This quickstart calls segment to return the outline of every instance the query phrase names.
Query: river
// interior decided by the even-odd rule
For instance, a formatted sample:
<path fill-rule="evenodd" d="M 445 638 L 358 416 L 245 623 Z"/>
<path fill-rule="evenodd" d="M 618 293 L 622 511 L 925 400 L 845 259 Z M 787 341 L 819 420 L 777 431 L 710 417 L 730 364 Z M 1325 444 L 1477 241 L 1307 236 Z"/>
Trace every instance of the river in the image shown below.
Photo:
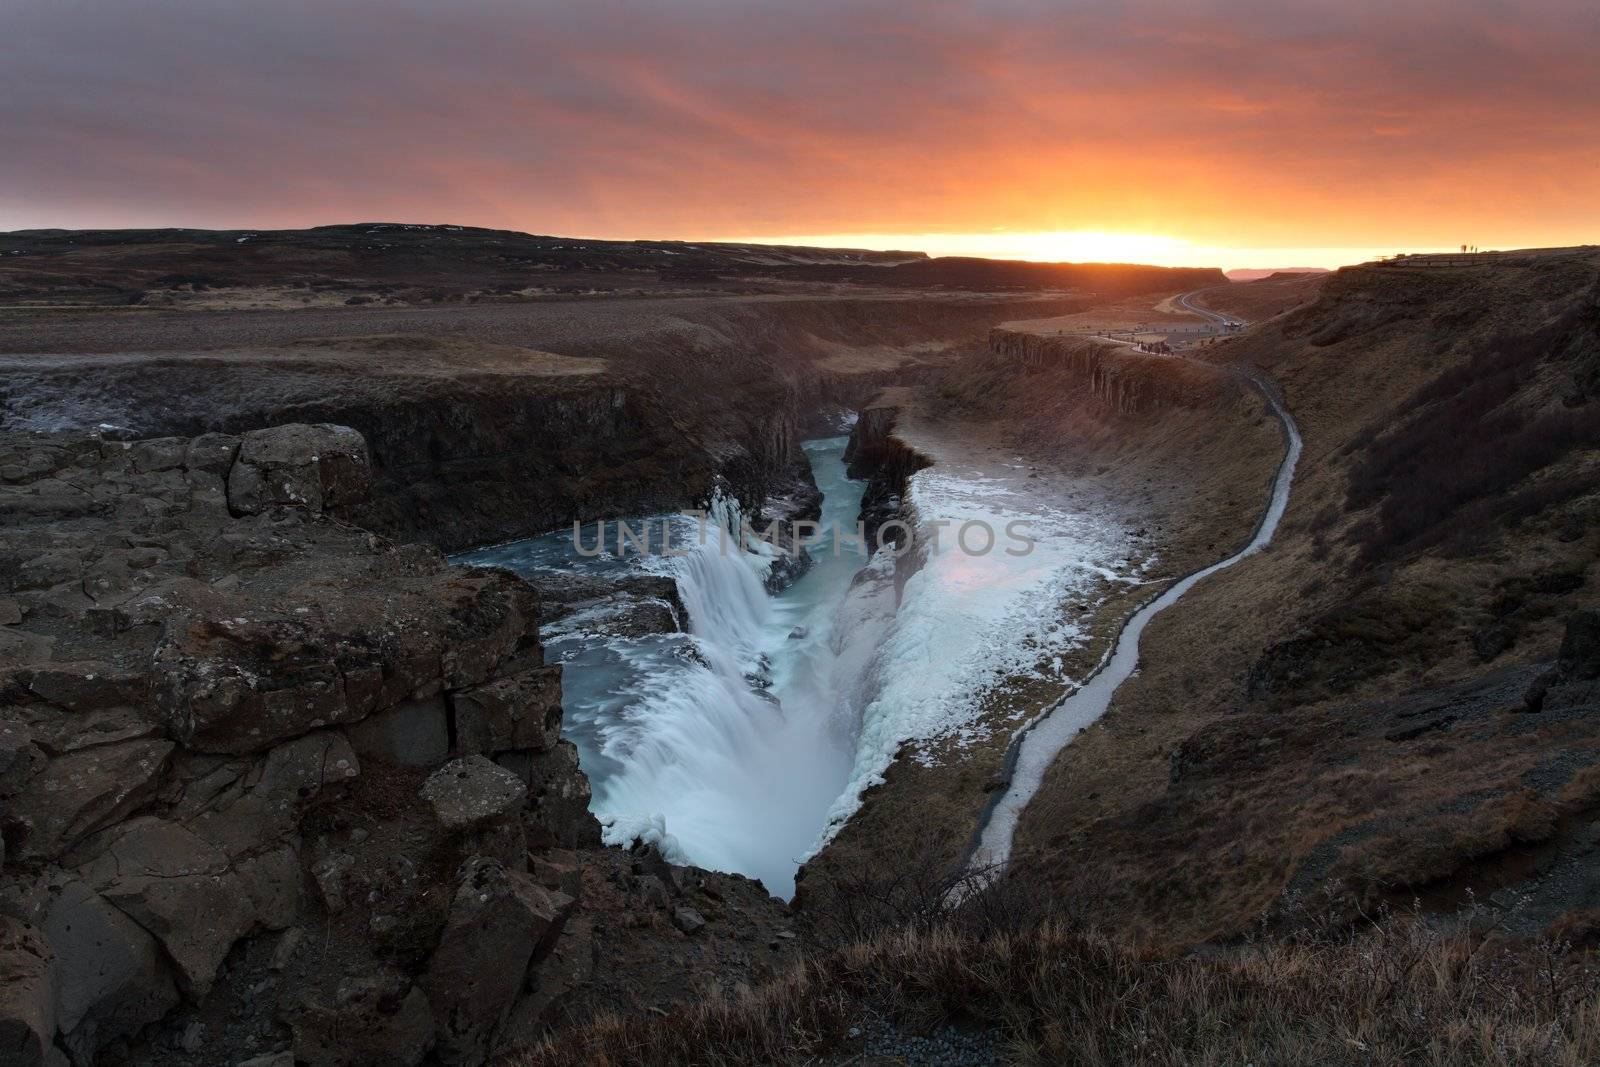
<path fill-rule="evenodd" d="M 844 473 L 844 436 L 804 443 L 822 498 L 822 538 L 808 572 L 774 597 L 763 587 L 772 556 L 737 550 L 718 533 L 739 519 L 732 503 L 718 500 L 705 544 L 693 519 L 666 515 L 649 520 L 655 554 L 611 551 L 591 557 L 576 551 L 571 530 L 464 554 L 458 562 L 507 567 L 531 577 L 663 574 L 673 577 L 688 617 L 687 632 L 620 635 L 602 619 L 606 603 L 556 620 L 542 630 L 547 656 L 563 664 L 564 734 L 577 745 L 608 844 L 651 841 L 672 860 L 759 878 L 773 894 L 792 897 L 797 868 L 845 824 L 896 758 L 935 759 L 929 747 L 980 744 L 1019 725 L 985 708 L 988 695 L 1017 678 L 1070 686 L 1068 654 L 1088 640 L 1085 622 L 1107 583 L 1137 582 L 1150 560 L 1123 524 L 1086 490 L 1047 489 L 1037 470 L 1010 454 L 906 427 L 935 464 L 911 476 L 906 502 L 921 544 L 915 566 L 897 567 L 885 550 L 870 558 L 848 541 L 837 552 L 828 530 L 855 530 L 863 488 Z M 963 538 L 968 523 L 998 534 L 985 552 L 986 537 Z M 660 553 L 663 522 L 680 556 Z M 1008 533 L 1019 526 L 1030 534 L 1024 553 Z M 942 526 L 941 549 L 929 547 Z M 581 543 L 593 546 L 593 523 Z"/>
<path fill-rule="evenodd" d="M 1179 600 L 1199 582 L 1263 550 L 1271 541 L 1288 504 L 1294 472 L 1303 447 L 1300 429 L 1274 387 L 1264 379 L 1247 375 L 1261 392 L 1283 428 L 1285 451 L 1274 479 L 1268 505 L 1250 541 L 1235 554 L 1184 577 L 1137 610 L 1124 625 L 1104 663 L 1083 684 L 1021 730 L 1007 756 L 1011 772 L 1009 784 L 986 813 L 969 859 L 972 869 L 979 874 L 1001 870 L 1009 861 L 1016 829 L 1022 813 L 1041 785 L 1054 759 L 1071 740 L 1105 713 L 1118 689 L 1138 668 L 1140 638 L 1150 619 Z"/>

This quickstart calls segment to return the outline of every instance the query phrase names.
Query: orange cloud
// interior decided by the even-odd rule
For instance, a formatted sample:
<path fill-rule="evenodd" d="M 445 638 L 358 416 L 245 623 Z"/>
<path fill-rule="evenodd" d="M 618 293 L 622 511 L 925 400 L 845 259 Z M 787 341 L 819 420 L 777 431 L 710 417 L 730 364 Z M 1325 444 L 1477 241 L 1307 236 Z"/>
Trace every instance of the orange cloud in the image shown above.
<path fill-rule="evenodd" d="M 1255 0 L 1083 0 L 1070 6 L 1034 0 L 761 3 L 683 0 L 668 5 L 350 0 L 333 6 L 301 0 L 230 6 L 163 0 L 98 8 L 18 0 L 2 18 L 11 46 L 0 79 L 0 227 L 118 225 L 286 226 L 377 218 L 468 223 L 597 236 L 733 237 L 766 234 L 972 234 L 991 230 L 1153 233 L 1203 247 L 1501 246 L 1600 239 L 1600 8 L 1588 0 L 1532 0 L 1512 8 L 1490 0 L 1278 3 Z"/>

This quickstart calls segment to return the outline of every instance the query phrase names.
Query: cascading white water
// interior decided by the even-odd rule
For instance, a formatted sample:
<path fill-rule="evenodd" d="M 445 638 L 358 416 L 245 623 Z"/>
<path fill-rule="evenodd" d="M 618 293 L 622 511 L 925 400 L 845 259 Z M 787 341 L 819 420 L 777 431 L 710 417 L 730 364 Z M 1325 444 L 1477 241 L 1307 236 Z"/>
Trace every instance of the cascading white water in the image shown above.
<path fill-rule="evenodd" d="M 618 637 L 579 612 L 544 632 L 547 655 L 564 663 L 564 734 L 577 744 L 608 843 L 650 841 L 676 861 L 750 875 L 781 896 L 792 896 L 796 868 L 849 818 L 907 741 L 947 739 L 959 744 L 984 736 L 976 721 L 984 694 L 1009 677 L 1060 678 L 1061 654 L 1083 642 L 1082 628 L 1057 609 L 1101 580 L 1132 580 L 1139 569 L 1123 527 L 1088 498 L 1043 499 L 1021 460 L 929 447 L 939 463 L 913 476 L 908 500 L 922 521 L 982 522 L 999 531 L 1021 519 L 1037 542 L 1025 556 L 957 552 L 951 527 L 944 552 L 926 554 L 899 596 L 892 558 L 818 547 L 811 570 L 775 598 L 763 589 L 771 556 L 741 551 L 723 533 L 738 526 L 733 502 L 717 500 L 703 545 L 692 520 L 670 519 L 681 555 L 579 557 L 570 531 L 468 554 L 462 560 L 535 573 L 610 574 L 640 570 L 673 576 L 689 618 L 689 633 Z M 805 443 L 823 497 L 822 527 L 854 530 L 863 487 L 845 477 L 842 438 Z"/>
<path fill-rule="evenodd" d="M 701 544 L 699 524 L 681 517 L 648 520 L 658 539 L 662 521 L 670 524 L 679 555 L 577 557 L 568 532 L 470 553 L 462 561 L 534 572 L 612 573 L 632 569 L 673 575 L 688 616 L 690 633 L 612 638 L 584 630 L 582 617 L 571 619 L 544 636 L 548 655 L 567 664 L 564 680 L 565 734 L 576 742 L 594 790 L 592 808 L 605 824 L 608 843 L 653 842 L 674 860 L 755 876 L 780 897 L 792 896 L 796 866 L 817 840 L 829 808 L 848 778 L 854 729 L 838 672 L 834 615 L 864 557 L 818 545 L 811 569 L 782 594 L 770 597 L 762 583 L 772 556 L 741 551 L 734 536 L 740 517 L 734 501 L 715 499 Z M 822 525 L 854 529 L 862 488 L 844 477 L 842 437 L 805 443 L 824 499 Z"/>

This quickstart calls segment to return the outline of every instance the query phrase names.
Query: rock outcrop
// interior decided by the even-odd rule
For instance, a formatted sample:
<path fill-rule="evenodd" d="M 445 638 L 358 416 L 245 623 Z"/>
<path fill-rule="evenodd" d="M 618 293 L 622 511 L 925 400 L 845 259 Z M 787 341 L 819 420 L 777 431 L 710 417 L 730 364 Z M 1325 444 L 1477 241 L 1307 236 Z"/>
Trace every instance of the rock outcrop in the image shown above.
<path fill-rule="evenodd" d="M 989 346 L 994 357 L 1020 367 L 1024 372 L 1048 370 L 1065 372 L 1080 383 L 1085 391 L 1110 410 L 1120 414 L 1133 414 L 1173 405 L 1192 403 L 1198 391 L 1208 394 L 1215 384 L 1185 368 L 1170 357 L 1141 353 L 1131 347 L 1093 339 L 1069 336 L 1057 337 L 1031 332 L 998 328 L 990 333 Z"/>
<path fill-rule="evenodd" d="M 894 434 L 898 407 L 880 404 L 863 407 L 852 430 L 844 456 L 849 477 L 866 480 L 859 517 L 868 544 L 875 548 L 888 541 L 900 546 L 906 535 L 904 527 L 915 520 L 907 511 L 905 500 L 909 479 L 914 473 L 931 465 L 931 460 Z M 889 523 L 901 524 L 885 530 Z"/>
<path fill-rule="evenodd" d="M 536 1039 L 562 1013 L 580 1013 L 598 960 L 638 958 L 638 945 L 685 935 L 666 907 L 714 916 L 717 901 L 694 893 L 656 904 L 600 893 L 593 907 L 630 920 L 595 922 L 583 903 L 595 879 L 627 879 L 628 856 L 603 850 L 574 746 L 561 738 L 561 669 L 542 660 L 538 593 L 510 572 L 449 566 L 435 548 L 393 544 L 348 522 L 371 499 L 371 468 L 362 436 L 343 426 L 294 424 L 248 432 L 123 443 L 70 435 L 6 435 L 0 445 L 0 1011 L 0 1059 L 9 1064 L 94 1064 L 109 1054 L 129 1063 L 480 1064 L 498 1050 Z M 781 908 L 756 886 L 727 883 L 739 911 L 695 936 L 751 937 L 747 927 Z"/>

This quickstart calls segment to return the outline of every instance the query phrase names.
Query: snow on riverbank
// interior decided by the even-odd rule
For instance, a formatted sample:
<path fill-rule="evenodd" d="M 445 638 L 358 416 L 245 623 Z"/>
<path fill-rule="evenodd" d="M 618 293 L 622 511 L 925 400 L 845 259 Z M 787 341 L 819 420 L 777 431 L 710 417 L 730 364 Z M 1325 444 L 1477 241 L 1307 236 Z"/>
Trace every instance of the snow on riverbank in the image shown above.
<path fill-rule="evenodd" d="M 1138 669 L 1140 638 L 1148 622 L 1203 580 L 1262 550 L 1272 539 L 1288 504 L 1294 472 L 1304 446 L 1298 426 L 1274 388 L 1258 381 L 1285 433 L 1285 450 L 1263 518 L 1245 548 L 1176 582 L 1130 617 L 1103 666 L 1088 682 L 1050 709 L 1022 736 L 1010 783 L 989 814 L 972 857 L 974 870 L 997 869 L 1009 862 L 1016 826 L 1060 751 L 1107 710 L 1119 686 Z"/>
<path fill-rule="evenodd" d="M 1064 606 L 1091 596 L 1095 585 L 1105 579 L 1135 581 L 1149 560 L 1132 558 L 1135 542 L 1105 504 L 1083 492 L 1044 488 L 1048 481 L 1011 457 L 904 423 L 896 433 L 935 463 L 911 477 L 908 502 L 916 517 L 924 559 L 905 585 L 897 612 L 888 620 L 866 671 L 866 691 L 849 784 L 832 806 L 824 842 L 860 808 L 862 791 L 880 782 L 904 742 L 952 739 L 962 745 L 986 736 L 978 720 L 982 698 L 1000 682 L 1023 675 L 1061 678 L 1062 655 L 1087 640 L 1087 628 Z M 962 524 L 982 522 L 997 535 L 994 548 L 985 555 L 964 551 L 957 541 Z M 1016 555 L 1017 544 L 1005 535 L 1009 524 L 1022 522 L 1037 540 L 1031 553 Z M 988 537 L 979 527 L 968 528 L 967 548 L 981 549 Z M 850 596 L 875 596 L 880 586 L 861 581 Z M 938 552 L 929 544 L 940 522 Z"/>

